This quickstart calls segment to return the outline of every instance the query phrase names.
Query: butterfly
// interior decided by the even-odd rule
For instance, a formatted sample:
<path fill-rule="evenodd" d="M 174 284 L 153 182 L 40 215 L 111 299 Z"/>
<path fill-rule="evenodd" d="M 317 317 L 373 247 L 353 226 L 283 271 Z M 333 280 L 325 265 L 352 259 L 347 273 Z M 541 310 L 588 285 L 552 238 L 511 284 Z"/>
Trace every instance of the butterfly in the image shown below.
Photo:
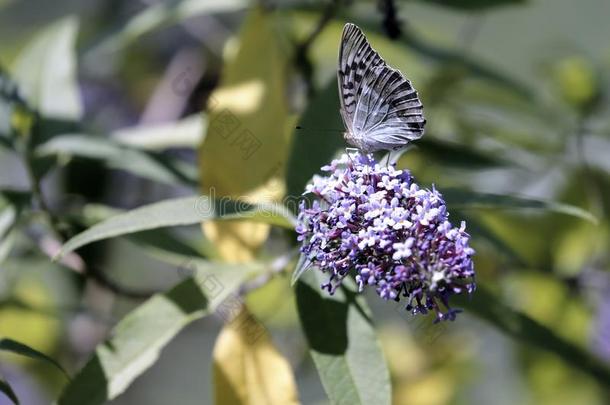
<path fill-rule="evenodd" d="M 346 130 L 343 135 L 347 142 L 366 153 L 382 150 L 395 150 L 405 148 L 410 141 L 420 138 L 423 134 L 426 121 L 423 114 L 423 106 L 414 87 L 409 80 L 404 77 L 401 72 L 389 66 L 370 45 L 360 28 L 353 24 L 349 23 L 344 26 L 339 54 L 338 71 L 338 82 L 341 107 L 340 111 Z"/>

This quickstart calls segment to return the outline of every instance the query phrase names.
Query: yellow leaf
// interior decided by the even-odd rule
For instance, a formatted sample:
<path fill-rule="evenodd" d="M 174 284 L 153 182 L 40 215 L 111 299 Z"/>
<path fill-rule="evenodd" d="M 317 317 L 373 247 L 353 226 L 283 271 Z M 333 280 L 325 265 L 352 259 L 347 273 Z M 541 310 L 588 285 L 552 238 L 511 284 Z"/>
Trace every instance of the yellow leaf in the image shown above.
<path fill-rule="evenodd" d="M 258 405 L 282 405 L 299 404 L 298 395 L 292 371 L 286 359 L 276 350 L 265 328 L 244 307 L 240 313 L 223 328 L 217 340 L 213 353 L 214 365 L 214 379 L 215 403 L 225 405 L 239 404 Z"/>
<path fill-rule="evenodd" d="M 209 109 L 209 123 L 206 135 L 199 151 L 202 188 L 204 194 L 219 198 L 226 197 L 252 202 L 269 202 L 279 200 L 284 193 L 283 173 L 292 119 L 289 112 L 286 94 L 290 60 L 290 55 L 280 44 L 282 35 L 275 23 L 273 15 L 256 8 L 247 17 L 241 32 L 238 48 L 231 60 L 226 63 L 219 88 L 210 96 Z M 228 223 L 206 223 L 203 227 L 205 233 L 216 245 L 222 257 L 229 261 L 240 262 L 250 260 L 267 237 L 269 225 L 239 222 Z"/>

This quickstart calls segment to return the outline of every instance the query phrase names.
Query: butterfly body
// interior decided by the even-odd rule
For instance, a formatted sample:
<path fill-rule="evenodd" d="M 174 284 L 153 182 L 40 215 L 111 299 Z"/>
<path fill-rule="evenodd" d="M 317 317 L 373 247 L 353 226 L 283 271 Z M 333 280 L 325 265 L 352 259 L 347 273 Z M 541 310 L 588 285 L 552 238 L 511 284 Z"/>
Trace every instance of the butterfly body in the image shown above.
<path fill-rule="evenodd" d="M 338 81 L 341 107 L 340 111 L 346 130 L 344 137 L 347 142 L 367 153 L 379 150 L 393 150 L 405 148 L 409 142 L 423 136 L 425 121 L 422 103 L 411 83 L 397 70 L 390 67 L 370 45 L 361 30 L 355 24 L 346 24 L 344 28 L 339 55 Z"/>

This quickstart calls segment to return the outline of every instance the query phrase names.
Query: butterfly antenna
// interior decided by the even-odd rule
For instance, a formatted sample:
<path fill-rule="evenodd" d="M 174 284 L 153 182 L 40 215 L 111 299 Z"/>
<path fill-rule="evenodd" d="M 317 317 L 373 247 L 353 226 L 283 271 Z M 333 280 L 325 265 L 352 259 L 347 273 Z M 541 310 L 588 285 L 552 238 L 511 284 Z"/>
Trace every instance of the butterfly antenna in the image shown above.
<path fill-rule="evenodd" d="M 313 129 L 309 128 L 305 129 L 304 127 L 300 126 L 296 126 L 295 129 L 298 130 L 316 131 L 319 132 L 327 132 L 342 133 L 345 131 L 342 129 L 325 129 L 315 128 Z"/>

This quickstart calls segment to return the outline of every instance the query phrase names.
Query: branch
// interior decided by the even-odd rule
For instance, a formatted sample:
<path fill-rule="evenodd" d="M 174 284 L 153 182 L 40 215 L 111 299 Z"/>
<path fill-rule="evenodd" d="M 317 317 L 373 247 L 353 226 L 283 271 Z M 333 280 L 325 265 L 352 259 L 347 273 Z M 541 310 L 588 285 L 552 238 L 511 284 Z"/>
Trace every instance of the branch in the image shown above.
<path fill-rule="evenodd" d="M 307 87 L 307 92 L 310 97 L 313 91 L 312 79 L 313 73 L 313 66 L 307 55 L 310 47 L 329 22 L 334 18 L 341 5 L 342 0 L 330 0 L 322 12 L 321 16 L 313 30 L 310 33 L 300 44 L 297 44 L 295 52 L 295 61 L 296 67 L 300 70 L 304 77 Z"/>
<path fill-rule="evenodd" d="M 239 295 L 243 296 L 254 290 L 261 288 L 265 285 L 274 277 L 285 270 L 290 261 L 298 254 L 298 250 L 294 249 L 275 259 L 270 265 L 270 270 L 267 272 L 242 285 L 239 290 Z"/>

